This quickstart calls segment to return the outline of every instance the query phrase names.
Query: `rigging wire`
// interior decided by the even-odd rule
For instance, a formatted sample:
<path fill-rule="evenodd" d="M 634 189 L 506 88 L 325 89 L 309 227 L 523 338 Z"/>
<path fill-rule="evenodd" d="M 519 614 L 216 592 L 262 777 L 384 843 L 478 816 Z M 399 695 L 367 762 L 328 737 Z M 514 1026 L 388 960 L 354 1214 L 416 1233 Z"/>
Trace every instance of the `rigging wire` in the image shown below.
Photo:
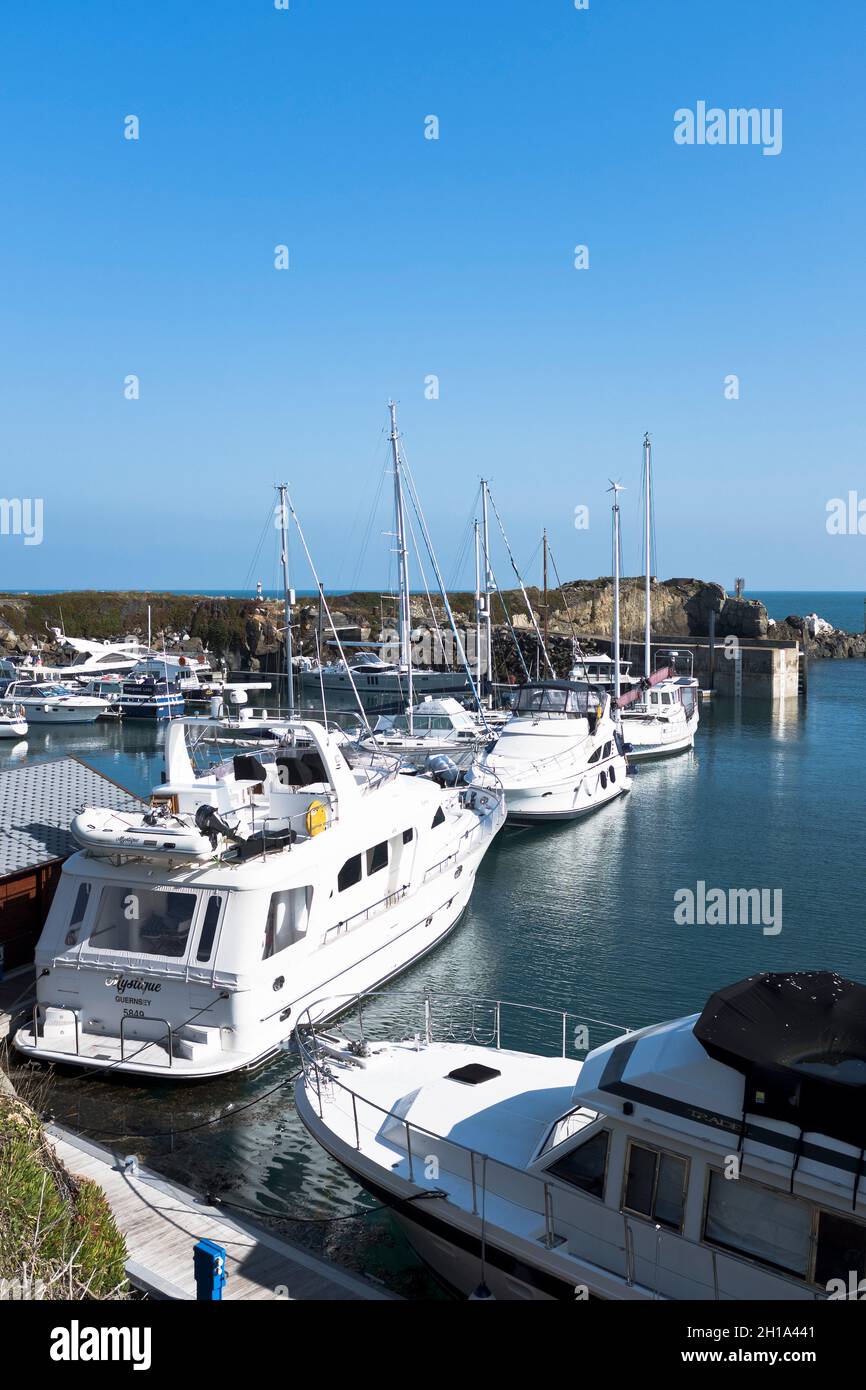
<path fill-rule="evenodd" d="M 499 526 L 514 573 L 517 578 L 538 643 L 551 676 L 555 679 L 555 671 L 549 657 L 536 619 L 530 604 L 522 578 L 519 571 L 492 493 L 488 485 L 487 494 Z"/>

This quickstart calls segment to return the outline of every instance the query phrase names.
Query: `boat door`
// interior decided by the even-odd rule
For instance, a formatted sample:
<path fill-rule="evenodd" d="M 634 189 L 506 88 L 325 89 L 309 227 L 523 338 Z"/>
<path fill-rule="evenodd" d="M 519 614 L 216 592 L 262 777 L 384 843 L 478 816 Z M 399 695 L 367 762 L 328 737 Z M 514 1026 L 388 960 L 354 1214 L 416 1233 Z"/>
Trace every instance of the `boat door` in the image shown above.
<path fill-rule="evenodd" d="M 202 900 L 197 917 L 197 923 L 188 960 L 188 993 L 191 1012 L 206 1008 L 214 999 L 214 974 L 228 895 L 223 890 L 207 889 L 201 893 Z M 202 1015 L 201 1021 L 204 1026 L 208 1023 L 207 1015 Z"/>

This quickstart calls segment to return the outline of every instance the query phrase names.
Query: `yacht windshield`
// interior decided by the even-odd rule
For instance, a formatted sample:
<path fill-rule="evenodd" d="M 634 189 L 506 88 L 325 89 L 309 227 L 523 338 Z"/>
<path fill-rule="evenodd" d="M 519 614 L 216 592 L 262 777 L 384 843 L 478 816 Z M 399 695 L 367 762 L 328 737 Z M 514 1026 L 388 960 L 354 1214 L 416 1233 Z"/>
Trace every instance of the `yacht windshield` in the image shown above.
<path fill-rule="evenodd" d="M 196 893 L 146 888 L 136 885 L 107 885 L 103 888 L 91 933 L 86 944 L 95 949 L 139 955 L 153 955 L 176 958 L 184 956 L 196 902 Z"/>
<path fill-rule="evenodd" d="M 518 692 L 515 709 L 518 715 L 537 714 L 556 714 L 580 716 L 586 716 L 590 710 L 595 711 L 599 704 L 599 695 L 594 691 L 586 688 L 582 689 L 569 685 L 556 686 L 550 685 L 529 685 L 521 688 Z"/>

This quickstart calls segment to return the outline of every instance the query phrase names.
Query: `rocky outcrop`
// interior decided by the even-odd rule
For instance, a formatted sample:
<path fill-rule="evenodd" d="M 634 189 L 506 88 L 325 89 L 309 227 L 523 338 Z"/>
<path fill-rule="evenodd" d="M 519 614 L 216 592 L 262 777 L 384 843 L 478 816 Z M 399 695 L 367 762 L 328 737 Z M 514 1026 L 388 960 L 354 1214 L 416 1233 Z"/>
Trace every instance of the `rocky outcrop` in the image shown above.
<path fill-rule="evenodd" d="M 845 659 L 866 658 L 866 633 L 849 633 L 823 622 L 815 623 L 801 616 L 791 615 L 786 618 L 784 622 L 775 624 L 771 632 L 772 637 L 795 639 L 803 643 L 808 656 L 817 659 Z"/>

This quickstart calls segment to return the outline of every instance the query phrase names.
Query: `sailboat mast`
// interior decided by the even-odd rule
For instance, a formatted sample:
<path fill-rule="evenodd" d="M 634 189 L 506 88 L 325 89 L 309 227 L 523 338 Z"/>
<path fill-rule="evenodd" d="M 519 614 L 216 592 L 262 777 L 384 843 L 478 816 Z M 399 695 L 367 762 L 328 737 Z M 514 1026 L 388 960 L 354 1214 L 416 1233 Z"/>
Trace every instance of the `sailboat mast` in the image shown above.
<path fill-rule="evenodd" d="M 613 484 L 614 499 L 613 504 L 613 571 L 614 585 L 613 608 L 613 630 L 614 694 L 615 699 L 618 705 L 621 691 L 620 650 L 620 509 L 618 501 L 619 485 Z"/>
<path fill-rule="evenodd" d="M 481 479 L 482 508 L 482 539 L 484 562 L 484 599 L 486 658 L 486 672 L 488 688 L 488 695 L 492 695 L 493 669 L 491 597 L 493 591 L 492 572 L 490 563 L 487 482 Z"/>
<path fill-rule="evenodd" d="M 475 570 L 475 596 L 476 630 L 475 638 L 476 644 L 476 683 L 480 694 L 482 675 L 481 635 L 482 604 L 481 599 L 481 579 L 479 523 L 477 518 L 474 522 Z"/>
<path fill-rule="evenodd" d="M 289 719 L 293 719 L 295 714 L 293 667 L 292 616 L 293 595 L 290 588 L 287 522 L 288 515 L 287 492 L 287 485 L 281 483 L 278 487 L 279 499 L 281 550 L 281 560 L 284 596 L 285 642 L 287 691 L 287 711 Z"/>
<path fill-rule="evenodd" d="M 548 616 L 548 543 L 546 527 L 543 532 L 543 591 L 544 613 L 544 636 L 545 646 L 547 646 L 549 633 Z"/>
<path fill-rule="evenodd" d="M 644 675 L 648 680 L 651 675 L 651 450 L 649 434 L 645 432 L 644 441 L 644 504 L 645 592 L 644 668 Z"/>
<path fill-rule="evenodd" d="M 413 704 L 413 691 L 411 649 L 411 623 L 409 577 L 404 504 L 395 402 L 391 401 L 389 405 L 391 424 L 391 441 L 395 488 L 395 509 L 400 578 L 399 634 L 400 665 L 406 667 L 408 684 L 408 704 L 411 729 L 411 711 Z"/>

